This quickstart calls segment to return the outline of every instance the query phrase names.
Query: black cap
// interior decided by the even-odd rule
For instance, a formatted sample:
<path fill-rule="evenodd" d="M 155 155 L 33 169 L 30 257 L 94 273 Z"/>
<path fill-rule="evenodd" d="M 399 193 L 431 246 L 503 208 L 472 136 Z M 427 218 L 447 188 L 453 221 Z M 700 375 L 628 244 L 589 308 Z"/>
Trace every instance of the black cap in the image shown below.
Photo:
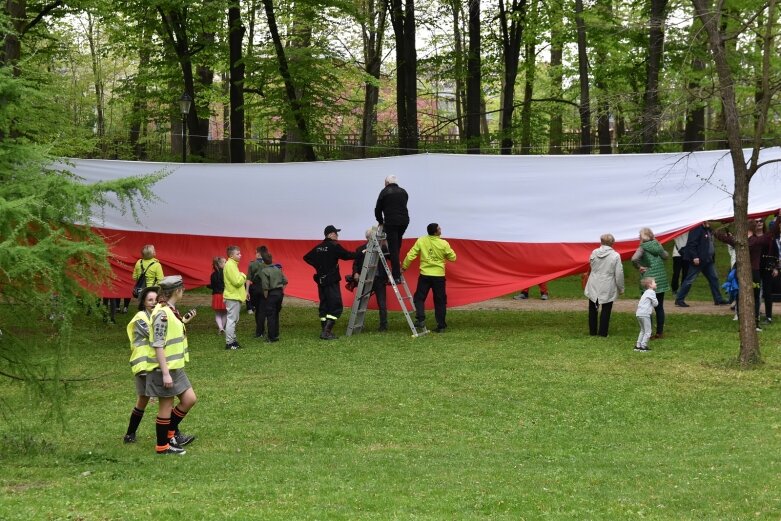
<path fill-rule="evenodd" d="M 324 232 L 324 236 L 328 237 L 327 236 L 332 233 L 337 233 L 342 230 L 341 229 L 337 229 L 334 225 L 329 225 L 325 227 Z"/>

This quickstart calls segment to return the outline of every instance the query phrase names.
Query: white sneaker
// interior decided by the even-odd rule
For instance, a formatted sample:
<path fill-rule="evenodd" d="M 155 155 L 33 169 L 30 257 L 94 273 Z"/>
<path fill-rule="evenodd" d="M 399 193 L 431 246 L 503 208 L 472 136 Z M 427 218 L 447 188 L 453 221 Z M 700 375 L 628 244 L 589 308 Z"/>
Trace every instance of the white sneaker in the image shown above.
<path fill-rule="evenodd" d="M 549 298 L 548 294 L 542 294 L 540 298 L 542 299 L 540 300 L 544 300 L 544 301 L 549 299 Z"/>
<path fill-rule="evenodd" d="M 523 293 L 519 293 L 519 294 L 513 297 L 513 300 L 524 300 L 528 299 L 528 295 Z"/>
<path fill-rule="evenodd" d="M 738 314 L 736 313 L 733 318 L 733 321 L 738 321 L 739 319 Z"/>

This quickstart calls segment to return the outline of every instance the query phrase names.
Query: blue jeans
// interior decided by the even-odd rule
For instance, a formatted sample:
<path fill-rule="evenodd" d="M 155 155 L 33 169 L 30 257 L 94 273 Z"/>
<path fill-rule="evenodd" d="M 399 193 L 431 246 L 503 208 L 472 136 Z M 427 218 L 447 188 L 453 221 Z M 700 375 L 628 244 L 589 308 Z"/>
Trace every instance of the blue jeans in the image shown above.
<path fill-rule="evenodd" d="M 725 301 L 720 292 L 718 277 L 715 270 L 715 264 L 711 262 L 705 263 L 701 262 L 697 266 L 693 262 L 689 264 L 688 272 L 682 283 L 680 288 L 676 296 L 676 302 L 683 302 L 691 288 L 692 284 L 701 271 L 708 281 L 713 298 L 714 303 L 724 303 Z"/>

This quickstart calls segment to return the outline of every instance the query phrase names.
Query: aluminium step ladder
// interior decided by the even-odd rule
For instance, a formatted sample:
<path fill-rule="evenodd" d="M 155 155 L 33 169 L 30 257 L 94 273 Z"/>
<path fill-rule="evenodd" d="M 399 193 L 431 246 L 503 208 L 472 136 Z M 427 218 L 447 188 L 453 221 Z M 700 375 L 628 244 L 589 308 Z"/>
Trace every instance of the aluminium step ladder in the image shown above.
<path fill-rule="evenodd" d="M 385 237 L 381 227 L 373 228 L 368 241 L 362 268 L 358 284 L 355 290 L 355 296 L 346 332 L 346 337 L 362 332 L 375 277 L 378 269 L 384 269 L 387 274 L 390 284 L 414 338 L 424 335 L 429 332 L 425 326 L 418 328 L 410 315 L 414 309 L 413 298 L 403 275 L 398 283 L 394 279 L 390 268 L 382 251 L 381 242 Z"/>

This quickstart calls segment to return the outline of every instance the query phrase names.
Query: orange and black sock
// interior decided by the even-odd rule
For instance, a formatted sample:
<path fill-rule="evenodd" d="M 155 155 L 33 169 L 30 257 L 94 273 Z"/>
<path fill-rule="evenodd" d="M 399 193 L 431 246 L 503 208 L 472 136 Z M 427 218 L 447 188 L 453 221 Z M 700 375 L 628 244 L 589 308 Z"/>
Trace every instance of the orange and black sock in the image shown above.
<path fill-rule="evenodd" d="M 144 415 L 145 410 L 134 407 L 131 413 L 128 427 L 126 435 L 130 435 L 135 434 L 140 423 Z"/>
<path fill-rule="evenodd" d="M 172 410 L 171 420 L 168 433 L 169 433 L 169 438 L 174 436 L 175 434 L 179 432 L 178 426 L 187 414 L 187 412 L 183 411 L 177 406 Z"/>
<path fill-rule="evenodd" d="M 156 420 L 156 437 L 157 441 L 156 448 L 157 452 L 162 452 L 166 451 L 169 447 L 169 439 L 168 432 L 170 424 L 170 418 L 162 418 L 158 416 Z"/>

